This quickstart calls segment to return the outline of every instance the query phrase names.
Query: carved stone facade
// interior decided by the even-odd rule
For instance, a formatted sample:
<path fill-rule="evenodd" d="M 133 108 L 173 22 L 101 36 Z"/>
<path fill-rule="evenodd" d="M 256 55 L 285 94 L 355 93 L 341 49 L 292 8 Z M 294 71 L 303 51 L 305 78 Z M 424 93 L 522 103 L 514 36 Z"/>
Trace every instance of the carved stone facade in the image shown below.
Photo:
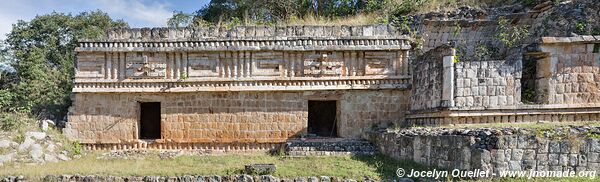
<path fill-rule="evenodd" d="M 586 36 L 566 38 L 558 37 L 544 37 L 535 44 L 515 50 L 499 49 L 509 52 L 502 58 L 483 57 L 470 60 L 461 58 L 474 55 L 457 55 L 456 45 L 439 43 L 455 39 L 476 44 L 493 33 L 477 33 L 478 29 L 464 29 L 481 36 L 472 40 L 461 34 L 448 37 L 452 22 L 429 22 L 423 31 L 432 32 L 426 40 L 426 52 L 409 60 L 410 40 L 391 26 L 336 26 L 236 27 L 232 29 L 201 28 L 197 29 L 111 29 L 106 39 L 82 41 L 77 49 L 76 73 L 73 102 L 66 131 L 71 136 L 92 147 L 105 148 L 117 143 L 120 147 L 165 148 L 240 147 L 250 149 L 268 148 L 292 138 L 308 135 L 322 135 L 324 129 L 327 137 L 358 138 L 375 126 L 391 124 L 420 125 L 528 122 L 600 121 L 599 53 L 600 37 Z M 143 129 L 149 117 L 154 117 L 158 128 Z M 160 132 L 150 141 L 142 134 L 154 131 Z M 488 30 L 494 24 L 484 24 L 482 30 Z M 464 25 L 479 27 L 479 23 Z"/>
<path fill-rule="evenodd" d="M 70 110 L 67 130 L 70 136 L 87 144 L 127 144 L 131 146 L 146 147 L 164 144 L 199 146 L 241 143 L 265 144 L 280 143 L 292 138 L 310 134 L 307 129 L 311 114 L 309 101 L 335 101 L 334 136 L 340 137 L 357 138 L 374 125 L 401 122 L 408 110 L 410 79 L 409 60 L 410 39 L 401 35 L 392 26 L 317 26 L 255 27 L 248 26 L 229 29 L 169 29 L 165 28 L 143 29 L 115 29 L 108 32 L 106 39 L 82 41 L 77 49 L 76 74 L 74 82 L 73 106 Z M 159 103 L 160 121 L 160 137 L 152 140 L 142 140 L 144 119 L 143 103 Z"/>

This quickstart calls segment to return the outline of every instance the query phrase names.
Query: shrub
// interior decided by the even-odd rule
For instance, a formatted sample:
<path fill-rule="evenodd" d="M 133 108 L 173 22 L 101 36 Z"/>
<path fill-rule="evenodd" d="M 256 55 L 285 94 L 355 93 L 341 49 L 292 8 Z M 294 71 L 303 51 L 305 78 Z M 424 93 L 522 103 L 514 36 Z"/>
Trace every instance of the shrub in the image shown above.
<path fill-rule="evenodd" d="M 503 44 L 509 48 L 511 48 L 517 45 L 522 43 L 525 38 L 530 34 L 527 28 L 528 27 L 511 25 L 510 20 L 503 17 L 502 17 L 498 19 L 498 24 L 497 31 L 495 37 L 500 40 Z"/>
<path fill-rule="evenodd" d="M 9 113 L 7 112 L 3 112 L 1 113 L 0 114 L 0 129 L 4 131 L 10 131 L 18 129 L 25 125 L 27 123 L 33 123 L 36 121 L 35 120 L 29 117 L 26 113 L 20 112 L 13 112 Z"/>
<path fill-rule="evenodd" d="M 76 155 L 80 155 L 82 152 L 83 148 L 81 144 L 77 141 L 73 141 L 73 143 L 72 141 L 68 147 L 66 147 L 69 151 L 70 154 Z"/>

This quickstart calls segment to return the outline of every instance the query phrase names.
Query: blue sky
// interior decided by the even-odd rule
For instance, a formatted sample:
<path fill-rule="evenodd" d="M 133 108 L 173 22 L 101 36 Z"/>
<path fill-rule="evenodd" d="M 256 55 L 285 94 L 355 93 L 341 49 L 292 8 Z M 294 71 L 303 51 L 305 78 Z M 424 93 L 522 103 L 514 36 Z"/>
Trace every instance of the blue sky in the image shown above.
<path fill-rule="evenodd" d="M 37 15 L 41 15 L 53 12 L 52 11 L 76 14 L 80 12 L 95 10 L 99 9 L 109 14 L 114 19 L 122 19 L 127 22 L 133 27 L 148 27 L 165 26 L 167 19 L 171 16 L 173 11 L 181 11 L 189 13 L 196 11 L 208 3 L 211 0 L 173 0 L 169 1 L 165 0 L 17 0 L 13 1 L 7 0 L 2 0 L 0 3 L 0 39 L 4 39 L 6 34 L 11 30 L 13 24 L 20 20 L 30 20 Z"/>

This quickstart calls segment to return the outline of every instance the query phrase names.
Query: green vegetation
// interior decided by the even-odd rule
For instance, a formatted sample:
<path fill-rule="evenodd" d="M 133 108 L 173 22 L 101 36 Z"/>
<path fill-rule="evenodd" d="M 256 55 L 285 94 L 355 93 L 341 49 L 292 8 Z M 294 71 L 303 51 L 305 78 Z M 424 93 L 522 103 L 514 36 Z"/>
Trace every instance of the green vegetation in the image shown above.
<path fill-rule="evenodd" d="M 600 35 L 600 27 L 596 27 L 594 28 L 593 29 L 591 35 Z"/>
<path fill-rule="evenodd" d="M 412 162 L 398 161 L 381 155 L 371 156 L 332 156 L 310 157 L 294 157 L 272 156 L 262 153 L 213 155 L 187 155 L 166 159 L 161 159 L 156 152 L 143 156 L 143 160 L 131 159 L 102 159 L 102 153 L 96 152 L 85 155 L 81 158 L 55 163 L 48 163 L 40 165 L 21 165 L 9 164 L 0 167 L 0 176 L 22 175 L 31 180 L 41 180 L 47 175 L 68 174 L 118 176 L 172 176 L 195 175 L 230 175 L 241 174 L 245 164 L 270 163 L 277 165 L 277 171 L 272 175 L 280 177 L 319 176 L 332 176 L 362 180 L 364 176 L 378 179 L 392 179 L 397 178 L 395 169 L 402 168 L 406 170 L 412 169 L 420 171 L 433 169 Z M 475 181 L 491 182 L 536 181 L 547 181 L 547 180 L 568 182 L 581 181 L 595 181 L 588 178 L 540 178 L 536 179 L 514 178 L 504 178 L 500 179 L 481 179 Z M 461 179 L 446 179 L 452 181 Z"/>
<path fill-rule="evenodd" d="M 0 167 L 0 176 L 15 175 L 19 174 L 34 179 L 40 179 L 49 174 L 74 174 L 89 175 L 93 174 L 102 175 L 125 176 L 161 175 L 165 176 L 188 175 L 221 175 L 240 174 L 246 164 L 261 163 L 272 163 L 278 166 L 275 176 L 286 177 L 309 176 L 319 176 L 323 175 L 345 177 L 356 179 L 361 179 L 365 176 L 381 179 L 387 179 L 394 178 L 396 169 L 400 167 L 407 169 L 413 168 L 417 170 L 427 169 L 414 163 L 399 161 L 379 155 L 373 156 L 354 156 L 293 157 L 271 156 L 263 153 L 243 154 L 208 155 L 196 156 L 186 155 L 168 159 L 161 159 L 157 154 L 148 154 L 143 160 L 127 159 L 99 159 L 101 153 L 91 153 L 77 159 L 55 163 L 48 163 L 41 165 L 7 165 Z"/>
<path fill-rule="evenodd" d="M 55 13 L 39 16 L 28 22 L 20 21 L 13 25 L 12 31 L 8 35 L 2 50 L 2 64 L 9 64 L 15 72 L 5 72 L 0 85 L 0 112 L 24 113 L 18 117 L 28 119 L 27 115 L 43 118 L 50 118 L 61 119 L 65 115 L 70 104 L 69 96 L 72 88 L 74 49 L 80 39 L 102 37 L 106 28 L 118 26 L 128 26 L 125 22 L 112 20 L 107 14 L 98 11 L 80 13 L 75 16 L 69 14 Z M 18 119 L 2 113 L 2 129 L 10 129 Z"/>
<path fill-rule="evenodd" d="M 9 131 L 18 129 L 28 123 L 33 123 L 34 121 L 29 118 L 26 113 L 20 113 L 16 112 L 18 113 L 0 113 L 0 121 L 2 121 L 0 124 L 0 130 Z"/>
<path fill-rule="evenodd" d="M 48 118 L 59 120 L 65 115 L 70 104 L 69 94 L 72 88 L 74 49 L 78 40 L 102 37 L 105 29 L 111 27 L 128 26 L 126 22 L 111 19 L 107 14 L 99 11 L 91 11 L 75 15 L 60 13 L 53 13 L 38 16 L 30 21 L 20 21 L 15 24 L 5 40 L 0 42 L 0 112 L 17 112 L 26 114 L 31 117 Z M 466 0 L 462 1 L 450 0 L 285 0 L 278 1 L 259 0 L 212 0 L 209 4 L 193 13 L 175 11 L 167 23 L 168 27 L 201 27 L 214 25 L 229 28 L 239 25 L 278 25 L 282 24 L 347 25 L 355 25 L 381 23 L 390 23 L 400 27 L 414 38 L 414 47 L 420 47 L 424 40 L 411 27 L 412 20 L 407 19 L 408 14 L 454 9 L 461 6 L 484 7 L 518 3 L 523 3 L 518 0 L 501 1 L 493 0 Z M 513 45 L 524 35 L 520 30 L 511 33 L 512 27 L 506 26 L 508 33 L 499 35 L 508 45 Z"/>
<path fill-rule="evenodd" d="M 461 27 L 459 22 L 457 22 L 459 21 L 455 22 L 454 27 L 453 35 L 455 38 L 459 36 L 460 36 L 460 35 L 462 32 L 462 27 Z"/>
<path fill-rule="evenodd" d="M 511 48 L 517 46 L 522 43 L 525 38 L 529 36 L 528 28 L 527 27 L 512 25 L 511 20 L 501 17 L 498 21 L 498 28 L 495 37 L 500 40 L 503 44 L 509 48 Z"/>
<path fill-rule="evenodd" d="M 428 126 L 424 127 L 430 128 L 452 128 L 456 129 L 460 128 L 465 129 L 491 128 L 495 128 L 499 129 L 504 128 L 518 128 L 529 129 L 532 133 L 534 135 L 541 138 L 546 138 L 556 140 L 562 140 L 566 139 L 569 140 L 574 139 L 579 137 L 600 138 L 600 130 L 592 129 L 586 132 L 574 134 L 569 131 L 571 126 L 583 126 L 600 127 L 600 123 L 591 121 L 583 121 L 579 122 L 534 122 L 512 123 L 497 123 L 475 124 L 458 124 L 454 125 Z M 415 128 L 423 127 L 424 126 L 412 126 Z"/>
<path fill-rule="evenodd" d="M 490 0 L 372 0 L 282 0 L 275 1 L 265 0 L 212 0 L 209 4 L 193 13 L 174 12 L 173 16 L 167 25 L 171 27 L 181 27 L 188 26 L 193 27 L 213 25 L 224 27 L 229 27 L 239 25 L 259 25 L 292 24 L 341 25 L 339 24 L 349 25 L 383 23 L 392 23 L 409 14 L 453 9 L 464 6 L 481 7 L 504 5 L 518 3 L 524 3 L 520 0 L 510 0 L 506 1 Z M 544 1 L 538 0 L 528 0 L 525 5 L 532 6 Z"/>
<path fill-rule="evenodd" d="M 580 34 L 585 34 L 589 33 L 587 31 L 587 23 L 584 21 L 579 21 L 581 22 L 577 22 L 576 25 L 576 32 Z"/>
<path fill-rule="evenodd" d="M 528 88 L 522 91 L 522 102 L 526 104 L 531 104 L 535 103 L 536 99 L 536 93 L 534 89 L 532 88 Z"/>

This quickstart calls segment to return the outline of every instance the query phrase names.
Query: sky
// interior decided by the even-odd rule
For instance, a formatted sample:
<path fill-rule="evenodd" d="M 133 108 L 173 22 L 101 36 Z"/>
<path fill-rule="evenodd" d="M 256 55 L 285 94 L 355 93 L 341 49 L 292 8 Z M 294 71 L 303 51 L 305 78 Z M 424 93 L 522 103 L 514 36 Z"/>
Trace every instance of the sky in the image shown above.
<path fill-rule="evenodd" d="M 114 19 L 121 19 L 128 23 L 132 27 L 156 27 L 165 26 L 168 18 L 171 17 L 173 11 L 182 11 L 188 13 L 192 13 L 206 5 L 211 0 L 173 0 L 169 1 L 165 0 L 0 0 L 0 39 L 5 39 L 6 35 L 12 29 L 12 25 L 19 20 L 31 20 L 37 15 L 47 14 L 55 11 L 56 12 L 70 13 L 74 15 L 85 11 L 100 10 L 109 14 Z"/>

